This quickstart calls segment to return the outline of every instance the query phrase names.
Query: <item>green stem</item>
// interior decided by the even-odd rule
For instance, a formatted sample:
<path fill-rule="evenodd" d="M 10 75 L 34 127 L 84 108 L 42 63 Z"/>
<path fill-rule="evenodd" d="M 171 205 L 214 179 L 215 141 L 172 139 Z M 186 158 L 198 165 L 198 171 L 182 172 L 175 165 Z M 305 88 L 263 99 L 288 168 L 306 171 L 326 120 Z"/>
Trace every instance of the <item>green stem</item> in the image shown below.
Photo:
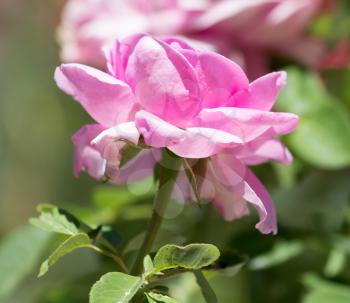
<path fill-rule="evenodd" d="M 151 250 L 164 216 L 168 202 L 170 199 L 182 161 L 178 157 L 167 150 L 164 150 L 162 159 L 159 166 L 159 173 L 158 177 L 159 183 L 159 187 L 156 195 L 154 201 L 152 216 L 150 220 L 148 228 L 144 239 L 136 259 L 135 263 L 131 272 L 134 275 L 140 275 L 143 271 L 143 260 L 146 255 L 150 253 Z"/>

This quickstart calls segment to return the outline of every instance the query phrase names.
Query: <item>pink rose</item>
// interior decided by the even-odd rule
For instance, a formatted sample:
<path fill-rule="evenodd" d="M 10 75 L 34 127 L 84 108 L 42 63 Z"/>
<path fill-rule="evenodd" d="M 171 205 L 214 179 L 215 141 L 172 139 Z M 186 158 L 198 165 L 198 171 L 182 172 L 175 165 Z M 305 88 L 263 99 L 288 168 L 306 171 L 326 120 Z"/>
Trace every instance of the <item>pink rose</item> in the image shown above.
<path fill-rule="evenodd" d="M 75 171 L 86 170 L 92 177 L 101 178 L 101 171 L 113 183 L 127 182 L 142 178 L 152 173 L 153 167 L 159 160 L 159 150 L 165 147 L 180 157 L 191 159 L 208 159 L 201 195 L 211 200 L 227 221 L 237 218 L 248 213 L 247 202 L 251 203 L 258 211 L 260 218 L 257 228 L 264 233 L 276 232 L 276 222 L 274 209 L 270 197 L 262 185 L 248 167 L 271 160 L 289 163 L 293 160 L 286 147 L 277 139 L 276 135 L 287 134 L 295 129 L 298 119 L 295 114 L 270 112 L 272 107 L 280 91 L 286 82 L 286 74 L 282 72 L 270 73 L 250 83 L 242 69 L 238 65 L 226 58 L 213 52 L 193 48 L 185 42 L 176 38 L 157 39 L 144 34 L 138 34 L 116 42 L 112 48 L 106 52 L 108 71 L 104 72 L 81 64 L 64 64 L 56 69 L 55 79 L 59 87 L 78 101 L 97 123 L 95 126 L 89 126 L 75 135 L 73 141 L 76 148 Z M 119 166 L 129 145 L 145 148 L 130 161 L 121 167 Z M 193 195 L 183 174 L 179 174 L 179 186 L 185 195 Z"/>
<path fill-rule="evenodd" d="M 227 56 L 239 61 L 252 79 L 268 72 L 269 56 L 272 53 L 293 58 L 311 67 L 316 66 L 322 58 L 324 50 L 324 44 L 306 36 L 306 30 L 314 15 L 319 11 L 322 0 L 173 0 L 75 0 L 70 0 L 64 10 L 61 25 L 59 29 L 59 40 L 62 47 L 62 59 L 67 62 L 81 62 L 100 65 L 103 60 L 101 49 L 105 45 L 116 39 L 138 32 L 145 32 L 155 35 L 181 35 L 189 39 L 202 42 L 209 49 L 213 49 Z"/>

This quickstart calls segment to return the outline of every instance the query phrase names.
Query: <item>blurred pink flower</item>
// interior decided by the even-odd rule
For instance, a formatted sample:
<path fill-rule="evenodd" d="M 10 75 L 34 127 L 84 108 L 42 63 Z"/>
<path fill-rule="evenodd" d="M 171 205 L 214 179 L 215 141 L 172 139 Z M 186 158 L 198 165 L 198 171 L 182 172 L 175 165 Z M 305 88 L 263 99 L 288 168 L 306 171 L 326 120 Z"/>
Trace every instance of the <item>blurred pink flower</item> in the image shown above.
<path fill-rule="evenodd" d="M 249 76 L 254 78 L 268 72 L 269 58 L 271 54 L 294 59 L 309 67 L 316 67 L 324 55 L 325 45 L 320 41 L 307 36 L 307 29 L 315 15 L 320 11 L 323 0 L 253 0 L 249 1 L 239 0 L 234 1 L 225 0 L 215 1 L 212 6 L 195 19 L 193 26 L 197 31 L 203 30 L 199 35 L 207 39 L 211 39 L 221 52 L 227 55 L 231 54 L 240 60 Z"/>
<path fill-rule="evenodd" d="M 180 157 L 191 159 L 209 158 L 205 178 L 207 185 L 203 186 L 202 195 L 212 201 L 214 206 L 222 213 L 225 219 L 230 220 L 237 218 L 248 212 L 246 201 L 252 203 L 259 213 L 260 221 L 256 227 L 263 233 L 276 232 L 275 214 L 270 197 L 264 188 L 247 166 L 258 164 L 271 160 L 289 163 L 293 160 L 286 147 L 277 139 L 276 135 L 289 133 L 295 129 L 298 119 L 296 115 L 289 113 L 276 113 L 270 111 L 280 91 L 286 82 L 286 74 L 282 72 L 270 73 L 250 83 L 242 69 L 238 65 L 226 58 L 213 52 L 193 48 L 185 42 L 177 38 L 157 39 L 144 34 L 137 34 L 116 42 L 113 47 L 106 52 L 108 71 L 104 72 L 81 64 L 64 64 L 56 69 L 55 79 L 59 87 L 78 101 L 98 124 L 84 127 L 72 138 L 76 148 L 75 167 L 76 175 L 81 170 L 86 170 L 94 178 L 101 178 L 102 173 L 113 183 L 128 182 L 131 173 L 133 181 L 151 174 L 153 167 L 159 160 L 159 149 L 167 148 Z M 145 149 L 129 162 L 120 168 L 124 153 L 130 144 Z M 211 184 L 214 190 L 208 190 Z"/>
<path fill-rule="evenodd" d="M 59 40 L 62 47 L 62 57 L 64 61 L 97 64 L 102 62 L 102 46 L 111 42 L 116 38 L 121 38 L 137 32 L 146 32 L 155 35 L 183 35 L 190 39 L 204 42 L 204 45 L 234 59 L 241 64 L 248 73 L 250 78 L 254 79 L 268 71 L 269 54 L 273 53 L 293 58 L 309 66 L 314 66 L 318 64 L 323 55 L 324 48 L 322 43 L 307 37 L 306 30 L 312 18 L 319 11 L 322 0 L 173 0 L 70 0 L 64 10 L 61 25 L 59 29 Z"/>
<path fill-rule="evenodd" d="M 184 1 L 172 0 L 158 0 L 154 1 L 144 0 L 70 0 L 63 11 L 62 21 L 58 31 L 58 37 L 62 47 L 62 56 L 63 60 L 72 62 L 76 61 L 94 64 L 102 62 L 103 58 L 101 50 L 103 45 L 118 38 L 122 38 L 134 33 L 143 32 L 148 32 L 156 35 L 169 34 L 175 34 L 184 32 L 187 24 L 190 20 L 192 14 L 198 9 L 203 9 L 207 1 L 205 0 L 188 0 Z"/>

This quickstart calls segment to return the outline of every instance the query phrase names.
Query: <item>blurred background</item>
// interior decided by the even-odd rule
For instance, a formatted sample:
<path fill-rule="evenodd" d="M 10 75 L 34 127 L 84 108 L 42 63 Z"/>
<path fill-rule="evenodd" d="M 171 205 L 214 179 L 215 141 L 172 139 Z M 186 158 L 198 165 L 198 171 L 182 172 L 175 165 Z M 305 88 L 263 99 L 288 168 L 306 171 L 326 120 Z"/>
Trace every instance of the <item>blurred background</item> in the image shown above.
<path fill-rule="evenodd" d="M 289 76 L 288 84 L 275 109 L 297 113 L 301 118 L 298 131 L 285 139 L 295 158 L 293 165 L 288 167 L 277 164 L 258 166 L 254 170 L 272 194 L 278 213 L 279 232 L 277 236 L 264 236 L 252 227 L 256 219 L 252 215 L 235 222 L 224 222 L 211 207 L 180 206 L 172 203 L 159 241 L 179 243 L 194 242 L 207 242 L 237 250 L 244 260 L 249 259 L 235 277 L 211 276 L 210 281 L 221 302 L 253 303 L 269 302 L 344 303 L 350 301 L 350 73 L 349 64 L 350 2 L 344 1 L 326 1 L 304 30 L 311 36 L 323 41 L 327 53 L 316 67 L 291 57 L 271 52 L 266 68 L 270 70 L 287 69 Z M 118 188 L 98 183 L 84 174 L 78 179 L 73 177 L 71 135 L 90 120 L 78 104 L 58 90 L 53 80 L 54 69 L 61 62 L 56 34 L 64 1 L 14 0 L 1 0 L 0 5 L 0 303 L 88 303 L 88 293 L 93 282 L 112 267 L 108 260 L 83 250 L 66 257 L 43 278 L 36 278 L 39 265 L 55 245 L 57 239 L 28 225 L 28 218 L 36 215 L 36 205 L 40 203 L 52 203 L 66 208 L 90 224 L 114 224 L 125 238 L 137 237 L 142 231 L 150 211 L 153 188 L 149 181 L 130 188 Z M 204 302 L 192 276 L 184 275 L 170 282 L 175 296 L 184 302 Z M 123 246 L 124 252 L 132 254 L 135 249 L 131 243 Z"/>

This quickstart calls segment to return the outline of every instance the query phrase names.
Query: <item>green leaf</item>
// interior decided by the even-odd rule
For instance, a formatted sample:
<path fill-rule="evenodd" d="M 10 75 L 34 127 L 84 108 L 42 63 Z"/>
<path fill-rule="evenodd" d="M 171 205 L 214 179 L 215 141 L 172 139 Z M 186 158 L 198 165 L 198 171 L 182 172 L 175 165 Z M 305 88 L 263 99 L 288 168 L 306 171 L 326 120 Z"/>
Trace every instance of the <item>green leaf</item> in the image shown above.
<path fill-rule="evenodd" d="M 95 283 L 90 292 L 90 303 L 125 303 L 129 302 L 143 284 L 143 279 L 139 277 L 131 276 L 123 273 L 117 272 L 111 272 L 102 276 L 100 280 Z"/>
<path fill-rule="evenodd" d="M 144 272 L 145 276 L 146 276 L 154 271 L 154 267 L 153 262 L 150 256 L 148 255 L 146 255 L 144 259 Z"/>
<path fill-rule="evenodd" d="M 304 160 L 311 164 L 321 168 L 332 169 L 338 169 L 350 165 L 350 118 L 345 107 L 332 96 L 328 94 L 323 86 L 316 76 L 309 73 L 303 73 L 296 69 L 288 69 L 288 84 L 282 93 L 277 104 L 279 110 L 297 113 L 300 117 L 300 121 L 297 130 L 287 137 L 287 143 L 296 154 Z"/>
<path fill-rule="evenodd" d="M 33 225 L 47 231 L 59 233 L 71 236 L 57 248 L 54 252 L 41 266 L 39 276 L 40 277 L 46 273 L 51 265 L 52 265 L 62 256 L 80 247 L 89 247 L 98 251 L 98 248 L 90 244 L 91 241 L 112 253 L 115 253 L 117 247 L 120 247 L 121 243 L 121 238 L 119 234 L 109 226 L 99 226 L 94 229 L 91 228 L 68 211 L 48 204 L 43 204 L 38 207 L 38 211 L 42 213 L 39 218 L 33 218 L 29 220 Z"/>
<path fill-rule="evenodd" d="M 350 287 L 346 285 L 341 284 L 328 281 L 320 278 L 312 274 L 307 274 L 304 278 L 304 284 L 309 287 L 310 291 L 304 298 L 303 303 L 330 303 L 328 302 L 337 303 L 346 303 L 350 302 Z"/>
<path fill-rule="evenodd" d="M 31 226 L 24 226 L 7 235 L 7 236 L 3 238 L 0 244 L 0 301 L 2 302 L 11 292 L 15 290 L 24 277 L 32 272 L 42 256 L 48 244 L 51 239 L 51 235 Z"/>
<path fill-rule="evenodd" d="M 207 280 L 201 271 L 194 271 L 194 274 L 196 278 L 197 283 L 201 289 L 202 294 L 205 299 L 206 302 L 209 303 L 218 303 L 218 300 L 215 294 Z"/>
<path fill-rule="evenodd" d="M 248 261 L 248 257 L 245 255 L 240 254 L 237 252 L 233 250 L 227 250 L 223 252 L 222 252 L 219 259 L 213 265 L 206 269 L 205 270 L 215 271 L 216 272 L 224 275 L 230 277 L 232 277 L 236 275 Z"/>
<path fill-rule="evenodd" d="M 282 242 L 277 242 L 273 249 L 265 254 L 258 256 L 251 260 L 250 264 L 250 268 L 254 270 L 259 270 L 264 269 L 281 264 L 295 257 L 301 253 L 303 249 L 302 243 L 295 241 L 286 242 L 288 241 L 280 241 Z"/>
<path fill-rule="evenodd" d="M 213 245 L 209 244 L 190 244 L 184 247 L 173 245 L 168 245 L 161 247 L 154 258 L 154 264 L 155 270 L 159 272 L 162 271 L 175 268 L 183 268 L 192 270 L 196 270 L 208 266 L 214 262 L 220 257 L 220 253 L 217 247 Z"/>
<path fill-rule="evenodd" d="M 61 214 L 58 208 L 54 206 L 44 204 L 39 206 L 37 210 L 41 213 L 39 218 L 31 218 L 29 221 L 31 224 L 45 231 L 59 233 L 67 235 L 76 235 L 79 231 L 76 225 L 69 221 L 65 215 Z"/>
<path fill-rule="evenodd" d="M 99 225 L 95 228 L 91 228 L 90 226 L 86 224 L 69 212 L 64 209 L 59 208 L 59 212 L 64 215 L 65 215 L 68 220 L 73 223 L 78 227 L 80 231 L 87 234 L 94 243 L 102 246 L 106 248 L 111 251 L 114 251 L 122 245 L 122 238 L 120 234 L 115 229 L 110 226 L 104 225 Z"/>
<path fill-rule="evenodd" d="M 75 250 L 79 248 L 88 247 L 90 247 L 90 240 L 89 238 L 86 234 L 80 233 L 77 234 L 70 237 L 65 241 L 50 255 L 48 259 L 43 262 L 40 268 L 40 271 L 38 276 L 40 277 L 47 273 L 48 269 L 54 264 L 62 257 L 65 255 L 70 253 Z"/>
<path fill-rule="evenodd" d="M 328 277 L 334 277 L 341 273 L 344 270 L 346 270 L 347 257 L 350 253 L 350 240 L 348 236 L 339 235 L 335 235 L 331 237 L 332 249 L 329 254 L 329 256 L 324 269 L 324 274 Z"/>
<path fill-rule="evenodd" d="M 149 303 L 180 303 L 179 301 L 173 298 L 160 294 L 152 292 L 148 292 L 150 293 L 146 293 L 146 297 L 147 297 Z"/>
<path fill-rule="evenodd" d="M 346 253 L 342 250 L 336 248 L 332 250 L 331 250 L 324 269 L 324 275 L 328 277 L 334 277 L 339 274 L 342 270 L 342 269 L 346 267 L 346 262 L 347 260 Z"/>

